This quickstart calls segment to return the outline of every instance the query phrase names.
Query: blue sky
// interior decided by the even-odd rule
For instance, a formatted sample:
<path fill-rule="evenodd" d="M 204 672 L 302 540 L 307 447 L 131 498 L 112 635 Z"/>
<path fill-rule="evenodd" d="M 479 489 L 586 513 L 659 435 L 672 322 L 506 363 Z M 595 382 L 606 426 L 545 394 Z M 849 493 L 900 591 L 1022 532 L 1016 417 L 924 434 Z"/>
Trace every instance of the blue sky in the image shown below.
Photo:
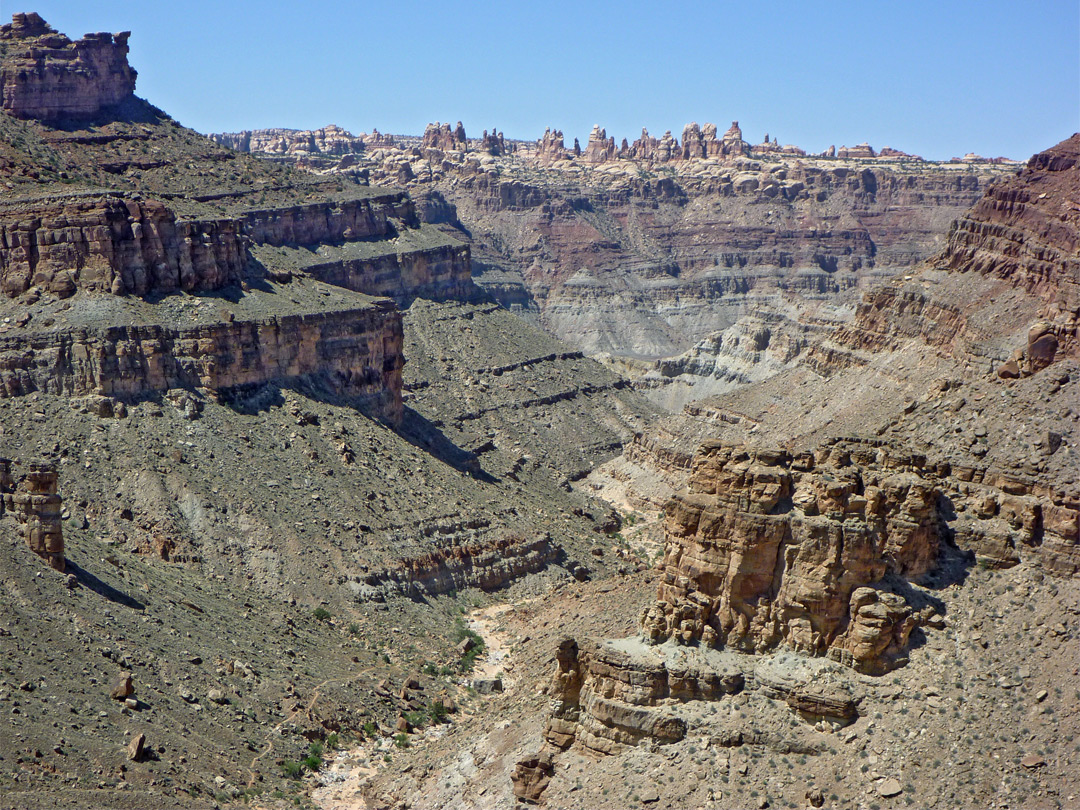
<path fill-rule="evenodd" d="M 636 137 L 644 125 L 656 136 L 670 128 L 677 137 L 685 123 L 713 121 L 723 130 L 737 118 L 748 140 L 759 143 L 765 132 L 811 151 L 868 141 L 939 159 L 971 152 L 1024 159 L 1080 129 L 1080 4 L 1077 0 L 852 2 L 580 2 L 422 3 L 393 0 L 377 2 L 190 1 L 129 3 L 3 0 L 4 12 L 36 10 L 57 29 L 75 38 L 89 31 L 132 30 L 130 59 L 139 72 L 137 92 L 186 125 L 206 133 L 274 126 L 310 128 L 334 122 L 355 132 L 421 133 L 427 121 L 463 121 L 470 136 L 495 126 L 511 138 L 536 139 L 548 125 L 584 142 L 594 122 L 619 139 Z"/>

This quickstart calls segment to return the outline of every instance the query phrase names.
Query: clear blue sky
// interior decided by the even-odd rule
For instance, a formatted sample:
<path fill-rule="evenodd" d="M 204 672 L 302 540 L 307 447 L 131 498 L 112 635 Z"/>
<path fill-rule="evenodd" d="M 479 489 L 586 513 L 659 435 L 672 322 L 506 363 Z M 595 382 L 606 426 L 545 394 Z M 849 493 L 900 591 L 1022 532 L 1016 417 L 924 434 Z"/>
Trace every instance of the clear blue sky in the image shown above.
<path fill-rule="evenodd" d="M 3 0 L 3 13 L 36 10 L 57 29 L 75 38 L 89 31 L 132 30 L 130 59 L 139 72 L 137 93 L 202 133 L 278 126 L 307 129 L 334 122 L 355 132 L 421 133 L 426 122 L 462 120 L 471 137 L 494 125 L 509 137 L 535 139 L 550 125 L 584 141 L 595 122 L 619 139 L 636 137 L 644 125 L 656 136 L 669 128 L 678 136 L 685 123 L 712 121 L 723 130 L 737 118 L 748 140 L 758 143 L 766 132 L 811 151 L 866 141 L 941 159 L 969 152 L 1022 159 L 1080 130 L 1080 2 L 1076 0 L 931 0 L 839 2 L 599 2 L 550 0 L 450 3 L 241 0 L 111 3 L 70 0 Z"/>

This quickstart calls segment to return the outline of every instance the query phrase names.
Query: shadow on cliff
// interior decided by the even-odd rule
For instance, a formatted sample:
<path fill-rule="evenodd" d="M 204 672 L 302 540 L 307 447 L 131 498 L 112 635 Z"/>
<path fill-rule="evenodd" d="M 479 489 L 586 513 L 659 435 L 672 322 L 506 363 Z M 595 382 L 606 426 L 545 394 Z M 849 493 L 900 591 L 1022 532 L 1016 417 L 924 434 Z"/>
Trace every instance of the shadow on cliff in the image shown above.
<path fill-rule="evenodd" d="M 403 420 L 397 433 L 413 445 L 456 470 L 486 483 L 494 483 L 498 480 L 482 469 L 477 455 L 454 444 L 437 426 L 415 410 L 405 406 Z"/>
<path fill-rule="evenodd" d="M 351 409 L 383 425 L 425 453 L 458 471 L 484 483 L 496 483 L 497 479 L 482 469 L 476 453 L 461 448 L 448 438 L 435 424 L 411 408 L 405 407 L 401 424 L 395 428 L 373 414 L 369 405 L 363 401 L 336 393 L 328 381 L 311 376 L 293 381 L 288 385 L 268 383 L 251 386 L 238 386 L 223 392 L 222 403 L 237 413 L 253 415 L 286 405 L 285 390 L 293 391 L 303 396 L 322 403 Z"/>
<path fill-rule="evenodd" d="M 964 584 L 975 561 L 974 556 L 956 547 L 949 538 L 941 543 L 937 564 L 934 570 L 912 582 L 899 574 L 889 574 L 875 586 L 900 596 L 917 612 L 929 607 L 940 616 L 946 616 L 948 612 L 945 602 L 932 592 L 952 586 Z M 910 651 L 917 649 L 927 643 L 924 627 L 919 626 L 910 635 L 906 650 Z"/>
<path fill-rule="evenodd" d="M 173 120 L 168 114 L 138 96 L 131 96 L 118 104 L 104 108 L 92 116 L 75 116 L 49 121 L 48 125 L 51 129 L 69 132 L 76 132 L 107 125 L 113 123 L 129 123 L 151 125 L 161 124 Z"/>
<path fill-rule="evenodd" d="M 144 610 L 145 605 L 132 597 L 108 584 L 95 575 L 84 569 L 69 557 L 65 558 L 65 572 L 75 576 L 80 585 L 117 604 L 140 611 Z"/>

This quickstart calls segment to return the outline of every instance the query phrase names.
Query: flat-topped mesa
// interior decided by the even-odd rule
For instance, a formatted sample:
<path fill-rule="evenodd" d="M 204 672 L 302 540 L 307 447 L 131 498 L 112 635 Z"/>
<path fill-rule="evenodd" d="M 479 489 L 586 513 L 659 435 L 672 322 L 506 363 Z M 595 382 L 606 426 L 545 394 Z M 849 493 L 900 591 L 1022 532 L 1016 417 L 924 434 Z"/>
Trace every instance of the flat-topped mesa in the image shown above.
<path fill-rule="evenodd" d="M 41 557 L 53 568 L 62 572 L 65 567 L 64 546 L 62 530 L 62 498 L 57 492 L 58 473 L 55 464 L 40 460 L 28 461 L 26 475 L 16 484 L 11 473 L 11 462 L 7 459 L 0 458 L 0 517 L 9 512 L 19 524 L 28 548 Z"/>
<path fill-rule="evenodd" d="M 449 123 L 443 124 L 439 122 L 427 125 L 420 146 L 427 149 L 436 149 L 444 152 L 451 151 L 468 151 L 466 132 L 462 124 L 459 120 L 456 127 L 452 129 Z"/>
<path fill-rule="evenodd" d="M 828 655 L 870 674 L 885 672 L 902 661 L 910 632 L 930 615 L 917 612 L 903 597 L 874 586 L 887 576 L 916 578 L 935 568 L 943 523 L 936 484 L 925 474 L 921 458 L 892 454 L 885 448 L 839 444 L 793 455 L 785 450 L 752 450 L 711 442 L 703 445 L 694 459 L 689 486 L 668 505 L 665 551 L 657 604 L 642 613 L 644 639 L 656 644 L 668 639 L 763 653 L 783 644 L 810 655 Z"/>
<path fill-rule="evenodd" d="M 209 135 L 210 139 L 224 146 L 240 151 L 295 157 L 317 155 L 342 156 L 348 154 L 361 154 L 366 147 L 364 136 L 356 136 L 341 127 L 332 124 L 315 130 L 271 129 L 247 130 L 236 133 L 221 133 Z"/>
<path fill-rule="evenodd" d="M 4 63 L 0 71 L 0 107 L 7 113 L 19 118 L 48 121 L 66 118 L 90 117 L 133 96 L 137 73 L 127 62 L 129 32 L 88 34 L 75 42 L 54 30 L 36 13 L 15 13 L 12 23 L 0 27 L 0 51 L 4 52 Z"/>
<path fill-rule="evenodd" d="M 868 143 L 864 142 L 852 147 L 841 146 L 837 151 L 837 157 L 841 159 L 866 158 L 874 158 L 878 155 Z"/>

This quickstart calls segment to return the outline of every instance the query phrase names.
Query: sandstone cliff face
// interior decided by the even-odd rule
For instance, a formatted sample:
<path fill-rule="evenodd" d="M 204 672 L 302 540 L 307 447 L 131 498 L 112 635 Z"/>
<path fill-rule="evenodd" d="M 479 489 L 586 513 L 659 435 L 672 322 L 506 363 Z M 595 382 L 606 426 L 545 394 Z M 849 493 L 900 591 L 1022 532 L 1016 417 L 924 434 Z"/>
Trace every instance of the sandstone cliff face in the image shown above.
<path fill-rule="evenodd" d="M 221 145 L 244 152 L 256 152 L 297 158 L 313 155 L 327 155 L 340 156 L 363 153 L 365 146 L 364 137 L 354 135 L 340 127 L 332 124 L 315 130 L 268 129 L 222 134 L 211 134 L 210 138 Z"/>
<path fill-rule="evenodd" d="M 814 656 L 828 653 L 867 673 L 885 672 L 902 653 L 919 618 L 901 596 L 867 587 L 890 575 L 915 578 L 935 568 L 943 527 L 936 487 L 923 477 L 919 461 L 861 447 L 855 462 L 849 448 L 835 447 L 795 456 L 779 451 L 748 451 L 707 442 L 696 457 L 688 489 L 678 495 L 668 511 L 667 541 L 657 605 L 643 613 L 643 633 L 655 643 L 670 638 L 759 652 L 784 644 Z"/>
<path fill-rule="evenodd" d="M 674 703 L 702 700 L 714 701 L 743 690 L 744 675 L 733 666 L 721 671 L 706 667 L 672 663 L 619 642 L 584 641 L 581 645 L 571 638 L 561 642 L 556 655 L 556 668 L 552 678 L 553 708 L 544 733 L 545 742 L 555 749 L 566 749 L 575 743 L 592 754 L 614 754 L 645 742 L 662 744 L 680 741 L 687 733 L 687 721 L 659 708 Z"/>
<path fill-rule="evenodd" d="M 205 388 L 217 391 L 275 381 L 290 384 L 309 378 L 344 395 L 366 400 L 377 413 L 395 422 L 401 418 L 401 369 L 403 365 L 401 316 L 390 302 L 358 302 L 355 309 L 229 320 L 186 327 L 162 324 L 77 328 L 0 338 L 0 397 L 22 396 L 37 391 L 71 397 L 94 394 L 125 398 L 138 397 L 175 388 Z"/>
<path fill-rule="evenodd" d="M 245 232 L 254 243 L 277 246 L 285 244 L 312 245 L 324 242 L 334 242 L 387 237 L 401 227 L 417 227 L 418 221 L 414 204 L 405 193 L 388 191 L 371 197 L 320 202 L 301 205 L 250 210 L 241 216 Z"/>
<path fill-rule="evenodd" d="M 73 195 L 0 205 L 0 291 L 12 298 L 35 286 L 64 297 L 73 294 L 77 288 L 121 294 L 145 295 L 151 292 L 209 291 L 240 282 L 247 264 L 246 241 L 238 221 L 178 221 L 174 212 L 160 202 L 128 199 L 118 195 Z"/>
<path fill-rule="evenodd" d="M 375 197 L 250 211 L 235 219 L 183 220 L 161 201 L 134 199 L 118 194 L 76 194 L 8 203 L 0 207 L 0 289 L 9 296 L 16 296 L 35 286 L 64 296 L 82 289 L 143 296 L 152 293 L 212 291 L 241 282 L 248 267 L 250 245 L 317 245 L 324 242 L 385 238 L 400 227 L 417 226 L 414 204 L 402 193 L 391 193 Z M 468 278 L 468 267 L 454 267 L 454 284 Z M 406 294 L 412 287 L 406 279 L 399 285 Z M 356 288 L 370 294 L 382 294 L 374 289 Z"/>
<path fill-rule="evenodd" d="M 20 118 L 51 120 L 73 117 L 87 117 L 129 98 L 135 90 L 136 71 L 127 64 L 129 31 L 114 35 L 106 33 L 87 34 L 83 39 L 73 42 L 47 25 L 39 15 L 16 13 L 11 24 L 0 27 L 0 50 L 3 54 L 4 65 L 0 72 L 0 105 L 5 112 Z"/>

